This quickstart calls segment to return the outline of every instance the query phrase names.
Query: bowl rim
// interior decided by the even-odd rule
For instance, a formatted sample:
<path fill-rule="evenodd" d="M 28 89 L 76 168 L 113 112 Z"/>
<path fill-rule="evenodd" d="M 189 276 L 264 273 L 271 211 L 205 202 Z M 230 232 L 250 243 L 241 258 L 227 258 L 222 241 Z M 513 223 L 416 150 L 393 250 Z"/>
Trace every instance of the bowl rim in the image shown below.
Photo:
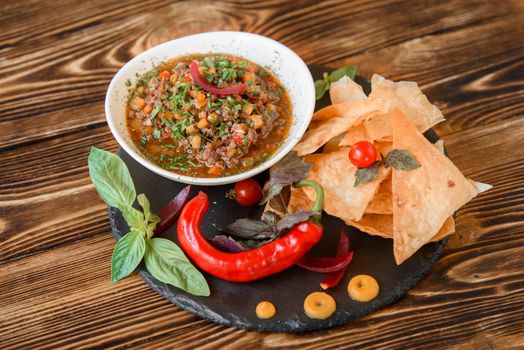
<path fill-rule="evenodd" d="M 106 91 L 104 109 L 105 107 L 105 117 L 111 132 L 121 147 L 133 158 L 143 166 L 152 171 L 162 176 L 171 180 L 187 184 L 210 186 L 223 185 L 237 182 L 254 176 L 266 170 L 275 164 L 288 154 L 300 140 L 306 131 L 311 121 L 314 112 L 315 104 L 314 98 L 315 94 L 314 80 L 309 69 L 306 64 L 299 55 L 289 48 L 276 40 L 257 34 L 239 31 L 213 31 L 194 34 L 181 37 L 156 45 L 142 52 L 123 65 L 113 77 Z M 305 88 L 313 98 L 306 111 L 307 116 L 300 124 L 298 131 L 292 139 L 276 151 L 271 158 L 261 163 L 257 166 L 244 172 L 229 176 L 212 178 L 198 177 L 183 175 L 164 169 L 150 161 L 144 156 L 130 147 L 118 131 L 115 121 L 111 113 L 111 102 L 110 98 L 111 94 L 116 88 L 116 84 L 119 79 L 129 67 L 142 64 L 144 57 L 154 50 L 159 50 L 159 48 L 173 45 L 173 43 L 182 39 L 188 39 L 199 37 L 213 36 L 214 35 L 230 35 L 251 37 L 253 39 L 265 41 L 296 58 L 300 67 L 305 73 L 308 84 Z M 293 135 L 289 134 L 286 139 L 288 139 Z M 292 102 L 293 111 L 295 106 Z"/>

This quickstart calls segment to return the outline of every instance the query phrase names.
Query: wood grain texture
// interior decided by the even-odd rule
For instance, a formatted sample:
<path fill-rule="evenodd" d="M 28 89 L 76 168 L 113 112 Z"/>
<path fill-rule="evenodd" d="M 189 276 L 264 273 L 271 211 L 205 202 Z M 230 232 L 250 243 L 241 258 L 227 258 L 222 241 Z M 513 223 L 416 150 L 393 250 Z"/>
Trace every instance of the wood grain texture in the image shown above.
<path fill-rule="evenodd" d="M 322 349 L 345 348 L 524 349 L 524 117 L 524 3 L 519 0 L 484 1 L 480 0 L 420 1 L 368 0 L 346 1 L 116 1 L 51 1 L 21 0 L 0 3 L 0 263 L 0 349 L 117 348 L 174 349 Z M 86 157 L 92 144 L 114 152 L 118 147 L 105 124 L 103 102 L 106 88 L 115 72 L 130 59 L 153 45 L 185 35 L 209 30 L 243 30 L 267 35 L 291 47 L 309 63 L 335 67 L 356 63 L 367 78 L 376 72 L 392 79 L 416 80 L 431 99 L 440 106 L 448 120 L 436 128 L 446 143 L 451 158 L 466 175 L 496 187 L 472 201 L 457 214 L 457 234 L 452 237 L 444 254 L 431 273 L 399 302 L 342 328 L 299 335 L 246 332 L 208 323 L 174 307 L 150 290 L 135 276 L 111 286 L 108 267 L 113 244 L 105 207 L 88 179 Z"/>

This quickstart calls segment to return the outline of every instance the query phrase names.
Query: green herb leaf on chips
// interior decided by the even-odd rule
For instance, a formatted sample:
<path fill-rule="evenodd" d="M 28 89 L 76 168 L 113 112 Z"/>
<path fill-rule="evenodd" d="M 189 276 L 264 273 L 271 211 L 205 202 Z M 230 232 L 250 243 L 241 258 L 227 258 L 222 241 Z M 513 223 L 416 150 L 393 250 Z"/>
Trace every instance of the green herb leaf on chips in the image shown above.
<path fill-rule="evenodd" d="M 378 168 L 380 164 L 380 161 L 376 161 L 374 164 L 368 167 L 364 168 L 358 168 L 355 174 L 355 180 L 354 187 L 356 187 L 361 184 L 365 184 L 370 182 L 374 180 L 378 175 Z"/>
<path fill-rule="evenodd" d="M 384 164 L 386 167 L 391 166 L 397 170 L 411 170 L 419 168 L 421 166 L 414 157 L 413 155 L 406 150 L 392 149 L 387 155 L 385 159 Z"/>

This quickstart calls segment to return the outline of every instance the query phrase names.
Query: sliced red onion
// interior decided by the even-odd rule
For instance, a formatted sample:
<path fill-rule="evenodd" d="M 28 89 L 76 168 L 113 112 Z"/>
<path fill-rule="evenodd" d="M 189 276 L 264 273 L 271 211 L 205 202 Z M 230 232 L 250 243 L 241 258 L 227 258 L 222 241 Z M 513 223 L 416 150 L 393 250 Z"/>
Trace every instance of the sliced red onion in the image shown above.
<path fill-rule="evenodd" d="M 335 287 L 341 282 L 347 271 L 347 266 L 340 270 L 328 274 L 320 284 L 322 289 L 326 289 Z M 337 257 L 346 255 L 349 252 L 350 246 L 348 237 L 341 230 L 340 235 L 339 242 L 337 250 Z"/>
<path fill-rule="evenodd" d="M 162 208 L 158 214 L 161 220 L 157 225 L 154 232 L 155 235 L 158 235 L 162 233 L 169 227 L 173 224 L 180 214 L 182 209 L 186 203 L 188 199 L 191 188 L 191 186 L 189 185 L 182 190 L 168 203 Z"/>
<path fill-rule="evenodd" d="M 296 265 L 307 270 L 322 273 L 329 273 L 341 270 L 348 265 L 351 261 L 353 256 L 353 252 L 346 252 L 346 254 L 332 258 L 320 258 L 304 256 Z"/>
<path fill-rule="evenodd" d="M 247 88 L 247 85 L 243 83 L 231 87 L 223 88 L 219 88 L 213 85 L 207 81 L 204 76 L 200 73 L 199 68 L 198 62 L 195 60 L 193 60 L 190 65 L 190 73 L 193 79 L 199 87 L 208 92 L 217 95 L 222 96 L 234 94 L 239 94 Z"/>

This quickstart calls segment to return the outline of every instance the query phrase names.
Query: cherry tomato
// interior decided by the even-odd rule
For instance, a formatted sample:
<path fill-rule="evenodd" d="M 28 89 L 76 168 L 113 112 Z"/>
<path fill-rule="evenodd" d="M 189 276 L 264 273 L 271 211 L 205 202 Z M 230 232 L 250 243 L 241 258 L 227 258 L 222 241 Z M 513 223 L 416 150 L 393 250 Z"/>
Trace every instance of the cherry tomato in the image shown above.
<path fill-rule="evenodd" d="M 252 206 L 256 204 L 260 201 L 262 195 L 262 191 L 261 187 L 258 182 L 253 179 L 247 179 L 236 183 L 234 187 L 235 196 L 235 200 L 242 206 Z"/>
<path fill-rule="evenodd" d="M 372 143 L 365 141 L 359 141 L 352 146 L 349 152 L 349 159 L 356 167 L 361 168 L 365 168 L 370 166 L 374 164 L 377 157 L 377 153 L 376 149 Z"/>

